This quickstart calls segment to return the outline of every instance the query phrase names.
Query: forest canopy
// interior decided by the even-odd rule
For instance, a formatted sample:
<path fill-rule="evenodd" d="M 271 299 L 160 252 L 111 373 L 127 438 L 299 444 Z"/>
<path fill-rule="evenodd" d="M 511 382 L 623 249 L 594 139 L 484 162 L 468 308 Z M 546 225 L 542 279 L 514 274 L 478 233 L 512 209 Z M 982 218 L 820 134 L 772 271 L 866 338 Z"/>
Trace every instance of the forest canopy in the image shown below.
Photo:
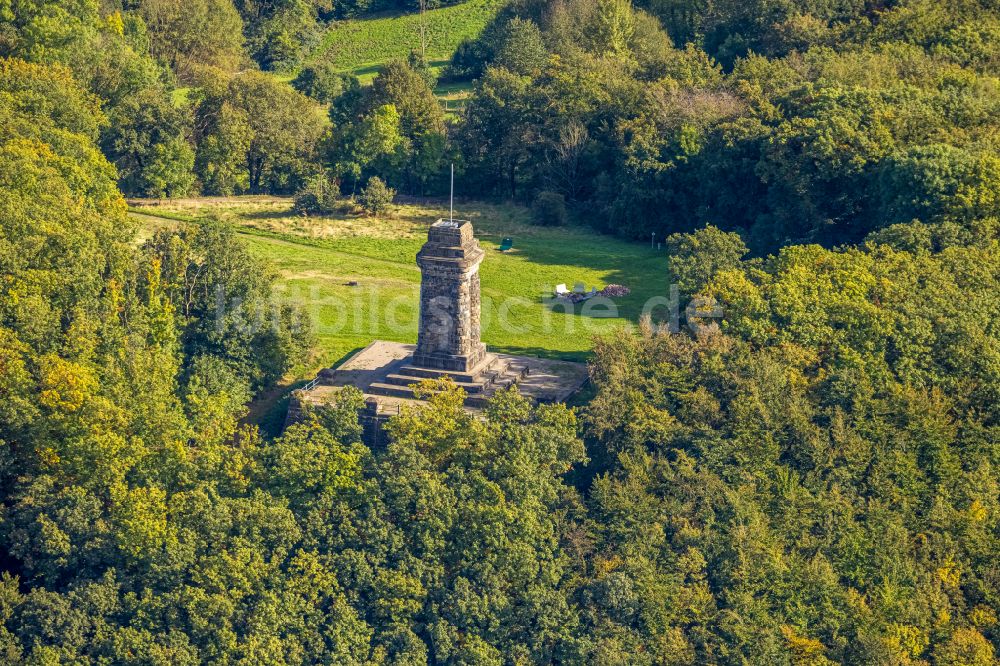
<path fill-rule="evenodd" d="M 564 201 L 570 219 L 608 233 L 640 239 L 692 232 L 707 225 L 739 233 L 755 256 L 771 253 L 788 244 L 858 244 L 870 233 L 907 221 L 967 224 L 998 215 L 1000 164 L 997 159 L 1000 18 L 991 2 L 903 0 L 886 3 L 782 1 L 692 3 L 676 0 L 631 4 L 623 0 L 515 0 L 503 5 L 481 35 L 462 43 L 445 69 L 433 69 L 418 48 L 405 58 L 380 64 L 370 87 L 310 51 L 311 37 L 344 8 L 302 1 L 261 3 L 203 0 L 193 4 L 159 0 L 108 6 L 87 0 L 67 6 L 52 2 L 20 3 L 5 24 L 0 55 L 68 67 L 82 87 L 102 101 L 101 150 L 118 169 L 118 185 L 127 196 L 230 195 L 244 193 L 293 194 L 322 187 L 345 196 L 356 195 L 374 175 L 402 195 L 431 196 L 445 194 L 447 165 L 454 162 L 464 194 L 529 204 Z M 471 87 L 471 95 L 458 112 L 446 112 L 433 93 L 439 81 Z M 291 86 L 267 70 L 289 72 Z"/>
<path fill-rule="evenodd" d="M 463 44 L 441 76 L 473 85 L 464 110 L 446 113 L 433 94 L 436 75 L 420 55 L 385 64 L 370 85 L 323 66 L 300 67 L 323 22 L 409 4 L 149 0 L 18 0 L 0 6 L 0 664 L 721 664 L 990 666 L 1000 649 L 1000 104 L 1000 8 L 986 0 L 868 2 L 627 0 L 517 0 L 503 6 L 482 35 Z M 124 196 L 294 192 L 303 215 L 355 194 L 384 207 L 391 194 L 440 195 L 450 162 L 470 195 L 535 203 L 546 223 L 589 225 L 598 232 L 665 242 L 664 270 L 684 298 L 699 302 L 676 332 L 649 323 L 595 340 L 589 396 L 578 406 L 538 405 L 504 390 L 479 417 L 465 412 L 460 389 L 440 385 L 424 409 L 404 411 L 389 422 L 390 445 L 376 450 L 363 445 L 360 392 L 348 390 L 272 438 L 247 419 L 250 399 L 303 367 L 316 341 L 305 316 L 274 299 L 275 274 L 220 220 L 183 221 L 139 239 Z M 294 87 L 270 72 L 298 68 Z"/>

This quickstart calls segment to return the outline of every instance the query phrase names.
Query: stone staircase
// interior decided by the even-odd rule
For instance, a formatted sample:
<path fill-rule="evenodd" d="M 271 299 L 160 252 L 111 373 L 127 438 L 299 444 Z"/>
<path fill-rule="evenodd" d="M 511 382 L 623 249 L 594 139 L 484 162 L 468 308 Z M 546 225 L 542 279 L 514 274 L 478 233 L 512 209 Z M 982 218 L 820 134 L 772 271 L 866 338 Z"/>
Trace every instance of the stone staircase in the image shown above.
<path fill-rule="evenodd" d="M 454 384 L 463 389 L 467 395 L 465 402 L 466 406 L 476 408 L 484 407 L 488 401 L 499 390 L 514 386 L 527 375 L 527 367 L 512 367 L 510 360 L 489 354 L 482 364 L 471 372 L 452 372 L 403 364 L 387 374 L 382 380 L 370 384 L 367 390 L 369 394 L 408 399 L 415 399 L 413 386 L 423 381 L 450 378 Z"/>

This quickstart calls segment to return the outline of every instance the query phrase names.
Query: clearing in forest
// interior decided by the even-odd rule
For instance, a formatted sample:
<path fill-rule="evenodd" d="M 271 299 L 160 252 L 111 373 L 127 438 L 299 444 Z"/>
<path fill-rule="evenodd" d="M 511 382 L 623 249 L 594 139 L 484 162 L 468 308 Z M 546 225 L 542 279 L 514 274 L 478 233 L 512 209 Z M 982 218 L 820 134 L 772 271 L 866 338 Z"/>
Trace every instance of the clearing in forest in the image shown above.
<path fill-rule="evenodd" d="M 307 217 L 294 214 L 289 197 L 248 197 L 133 202 L 133 208 L 146 230 L 181 219 L 212 215 L 234 222 L 252 250 L 271 262 L 281 275 L 278 287 L 288 299 L 306 304 L 318 333 L 317 367 L 329 366 L 375 339 L 415 342 L 420 273 L 414 259 L 433 220 L 448 216 L 447 203 L 394 205 L 386 218 L 376 219 L 350 212 Z M 624 241 L 578 227 L 549 228 L 530 225 L 530 210 L 519 206 L 464 202 L 456 206 L 456 217 L 471 220 L 487 256 L 482 266 L 483 340 L 493 351 L 583 361 L 593 346 L 593 336 L 639 320 L 644 305 L 651 297 L 668 295 L 666 255 L 643 244 Z M 546 301 L 557 284 L 600 289 L 609 284 L 623 284 L 631 289 L 631 295 L 613 300 L 617 312 L 595 305 L 591 309 Z M 514 238 L 514 249 L 503 254 L 498 249 L 504 237 Z"/>

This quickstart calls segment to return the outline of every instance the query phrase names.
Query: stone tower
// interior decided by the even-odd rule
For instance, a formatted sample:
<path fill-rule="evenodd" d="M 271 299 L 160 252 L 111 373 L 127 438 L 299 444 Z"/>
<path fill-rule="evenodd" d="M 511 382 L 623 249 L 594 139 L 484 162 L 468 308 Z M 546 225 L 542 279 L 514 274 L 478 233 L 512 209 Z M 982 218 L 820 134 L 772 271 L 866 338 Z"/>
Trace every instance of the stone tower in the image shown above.
<path fill-rule="evenodd" d="M 578 390 L 588 379 L 587 365 L 488 352 L 481 341 L 480 265 L 486 255 L 474 238 L 471 222 L 439 220 L 430 227 L 427 241 L 418 254 L 417 261 L 422 273 L 418 345 L 376 341 L 354 355 L 338 368 L 325 370 L 305 388 L 292 393 L 286 423 L 294 423 L 305 414 L 304 405 L 329 404 L 344 386 L 355 386 L 364 393 L 366 407 L 359 413 L 368 447 L 383 447 L 387 440 L 383 425 L 404 407 L 423 404 L 427 399 L 426 386 L 417 389 L 422 382 L 448 377 L 454 386 L 465 391 L 464 406 L 470 410 L 483 410 L 499 391 L 516 387 L 522 395 L 535 402 L 563 402 Z"/>
<path fill-rule="evenodd" d="M 438 220 L 430 228 L 427 241 L 418 254 L 417 261 L 422 273 L 420 296 L 420 316 L 417 347 L 413 357 L 413 366 L 468 374 L 481 365 L 486 358 L 486 349 L 480 338 L 480 311 L 481 305 L 479 268 L 485 254 L 474 237 L 472 224 L 467 221 Z"/>

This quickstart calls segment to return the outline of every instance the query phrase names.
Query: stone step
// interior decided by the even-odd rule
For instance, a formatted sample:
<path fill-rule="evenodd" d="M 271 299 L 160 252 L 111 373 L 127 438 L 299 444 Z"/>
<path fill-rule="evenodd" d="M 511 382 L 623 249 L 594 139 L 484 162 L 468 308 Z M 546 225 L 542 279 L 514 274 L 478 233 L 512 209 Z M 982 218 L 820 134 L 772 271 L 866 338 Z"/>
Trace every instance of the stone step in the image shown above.
<path fill-rule="evenodd" d="M 498 372 L 492 372 L 483 376 L 482 381 L 483 389 L 480 393 L 491 394 L 501 388 L 506 388 L 517 383 L 518 379 L 517 375 Z"/>
<path fill-rule="evenodd" d="M 485 370 L 496 372 L 500 374 L 506 374 L 512 362 L 508 359 L 496 357 L 493 362 L 489 364 Z"/>
<path fill-rule="evenodd" d="M 402 386 L 394 384 L 379 382 L 373 382 L 368 387 L 367 392 L 376 395 L 413 399 L 413 390 L 407 386 Z"/>
<path fill-rule="evenodd" d="M 483 394 L 478 394 L 476 395 L 468 396 L 464 402 L 465 406 L 479 409 L 483 409 L 488 406 L 490 397 Z"/>
<path fill-rule="evenodd" d="M 517 383 L 516 378 L 512 376 L 508 375 L 501 380 L 488 387 L 483 392 L 473 395 L 469 395 L 464 402 L 467 406 L 479 408 L 485 408 L 498 391 L 502 389 L 506 389 Z"/>
<path fill-rule="evenodd" d="M 484 391 L 484 394 L 491 395 L 498 390 L 508 388 L 513 385 L 517 384 L 517 378 L 510 375 L 506 375 L 491 384 L 487 391 Z"/>
<path fill-rule="evenodd" d="M 495 373 L 502 374 L 506 373 L 510 365 L 510 359 L 493 356 L 487 363 L 476 368 L 471 372 L 465 372 L 449 371 L 412 365 L 403 365 L 396 369 L 396 374 L 424 379 L 440 379 L 446 376 L 459 384 L 472 384 L 480 382 L 483 376 L 489 373 Z"/>
<path fill-rule="evenodd" d="M 384 383 L 407 387 L 413 384 L 417 384 L 425 379 L 404 374 L 387 374 Z M 486 384 L 486 378 L 480 377 L 474 382 L 466 382 L 454 381 L 455 385 L 462 388 L 469 394 L 481 392 Z"/>
<path fill-rule="evenodd" d="M 377 395 L 408 399 L 415 399 L 412 389 L 408 387 L 385 383 L 373 383 L 368 387 L 368 392 Z M 468 395 L 464 401 L 466 406 L 480 409 L 486 407 L 488 403 L 488 397 L 481 393 Z"/>
<path fill-rule="evenodd" d="M 458 383 L 474 383 L 480 374 L 479 372 L 465 373 L 420 367 L 411 365 L 404 365 L 397 369 L 397 374 L 415 377 L 421 379 L 441 379 L 446 376 Z"/>
<path fill-rule="evenodd" d="M 516 384 L 516 376 L 506 375 L 490 385 L 479 386 L 480 390 L 475 392 L 467 392 L 465 403 L 469 407 L 481 408 L 485 407 L 498 390 Z M 409 399 L 415 399 L 413 391 L 408 385 L 385 382 L 376 382 L 369 385 L 367 392 L 376 395 Z"/>

